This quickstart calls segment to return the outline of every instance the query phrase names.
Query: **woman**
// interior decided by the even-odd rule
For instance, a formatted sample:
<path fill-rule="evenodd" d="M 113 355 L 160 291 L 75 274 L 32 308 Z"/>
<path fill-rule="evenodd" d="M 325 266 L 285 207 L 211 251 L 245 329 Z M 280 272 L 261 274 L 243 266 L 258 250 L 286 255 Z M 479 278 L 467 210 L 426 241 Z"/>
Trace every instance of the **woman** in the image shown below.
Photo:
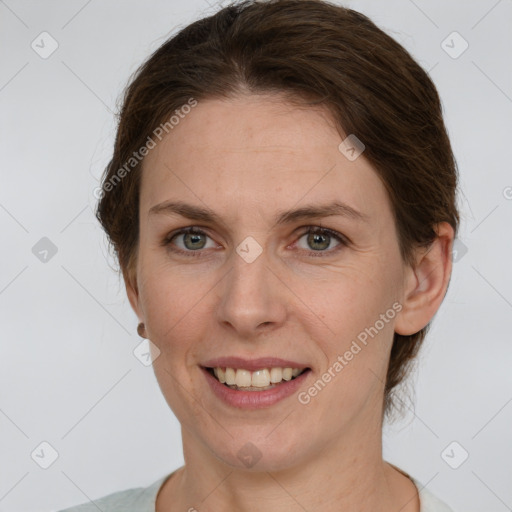
<path fill-rule="evenodd" d="M 457 170 L 443 121 L 438 94 L 431 80 L 405 50 L 360 13 L 317 0 L 280 0 L 260 3 L 250 0 L 224 9 L 183 29 L 158 49 L 140 69 L 125 94 L 112 160 L 105 172 L 97 215 L 117 253 L 131 304 L 139 320 L 138 334 L 151 340 L 153 367 L 164 397 L 181 424 L 185 465 L 146 488 L 130 489 L 69 510 L 208 511 L 288 510 L 437 512 L 452 510 L 414 478 L 382 459 L 382 423 L 395 405 L 393 392 L 405 376 L 446 293 L 452 269 L 451 252 L 459 221 L 456 205 Z"/>

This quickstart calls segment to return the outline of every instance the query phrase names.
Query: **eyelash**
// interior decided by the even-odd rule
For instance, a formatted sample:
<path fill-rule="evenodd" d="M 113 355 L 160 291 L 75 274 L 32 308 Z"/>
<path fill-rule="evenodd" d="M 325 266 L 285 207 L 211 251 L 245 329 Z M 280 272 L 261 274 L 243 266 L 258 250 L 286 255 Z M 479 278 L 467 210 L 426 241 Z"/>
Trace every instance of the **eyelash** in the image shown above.
<path fill-rule="evenodd" d="M 329 256 L 348 245 L 348 240 L 341 234 L 333 230 L 316 226 L 304 226 L 308 230 L 300 234 L 299 239 L 308 234 L 313 234 L 328 235 L 338 241 L 340 244 L 333 249 L 324 251 L 305 251 L 311 253 L 311 257 L 324 257 L 325 254 Z M 203 257 L 204 250 L 199 249 L 195 251 L 190 250 L 186 251 L 175 247 L 171 248 L 172 242 L 177 236 L 185 234 L 193 234 L 204 235 L 210 238 L 208 234 L 194 226 L 184 228 L 170 234 L 162 241 L 162 246 L 169 248 L 173 252 L 194 257 Z"/>

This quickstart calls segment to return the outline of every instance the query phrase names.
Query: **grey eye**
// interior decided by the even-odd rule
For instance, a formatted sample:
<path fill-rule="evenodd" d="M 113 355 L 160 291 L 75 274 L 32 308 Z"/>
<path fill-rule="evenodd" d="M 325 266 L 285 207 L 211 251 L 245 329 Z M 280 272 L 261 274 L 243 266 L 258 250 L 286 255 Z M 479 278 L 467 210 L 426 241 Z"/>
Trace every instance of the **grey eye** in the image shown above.
<path fill-rule="evenodd" d="M 332 248 L 330 245 L 333 240 L 338 242 L 337 246 L 342 242 L 339 237 L 327 231 L 323 230 L 311 230 L 302 235 L 299 241 L 306 238 L 306 247 L 298 245 L 303 249 L 308 250 L 312 250 L 318 252 L 327 252 L 326 250 Z"/>

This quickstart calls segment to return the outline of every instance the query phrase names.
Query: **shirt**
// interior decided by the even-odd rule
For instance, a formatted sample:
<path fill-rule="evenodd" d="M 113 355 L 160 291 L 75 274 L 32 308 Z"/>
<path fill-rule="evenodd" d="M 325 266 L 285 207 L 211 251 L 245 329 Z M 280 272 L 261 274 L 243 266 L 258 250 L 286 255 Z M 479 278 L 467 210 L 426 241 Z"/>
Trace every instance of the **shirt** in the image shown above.
<path fill-rule="evenodd" d="M 142 487 L 130 489 L 113 493 L 98 499 L 93 502 L 84 503 L 76 506 L 58 511 L 59 512 L 98 512 L 98 510 L 105 512 L 155 512 L 155 506 L 157 495 L 164 482 L 174 473 L 174 472 L 159 479 L 147 487 Z M 401 470 L 397 468 L 401 472 L 410 478 L 413 482 L 418 490 L 420 501 L 420 512 L 454 512 L 451 508 L 429 491 L 417 480 Z"/>

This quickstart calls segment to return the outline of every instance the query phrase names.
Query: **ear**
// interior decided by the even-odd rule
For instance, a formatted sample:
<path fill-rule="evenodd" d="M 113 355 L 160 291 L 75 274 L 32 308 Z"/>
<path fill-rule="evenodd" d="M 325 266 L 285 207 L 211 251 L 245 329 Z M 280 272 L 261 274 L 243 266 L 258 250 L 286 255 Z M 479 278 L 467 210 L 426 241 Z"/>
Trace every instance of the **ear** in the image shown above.
<path fill-rule="evenodd" d="M 139 290 L 137 280 L 137 276 L 135 268 L 131 268 L 123 271 L 123 276 L 127 295 L 132 308 L 138 318 L 139 322 L 144 322 L 144 317 L 139 298 Z"/>
<path fill-rule="evenodd" d="M 395 327 L 395 332 L 402 335 L 412 335 L 424 328 L 431 320 L 439 308 L 446 294 L 452 271 L 452 250 L 454 238 L 454 231 L 451 225 L 445 221 L 435 226 L 437 237 L 427 249 L 417 249 L 415 268 L 407 267 L 404 282 L 404 288 L 402 304 L 402 309 L 396 318 Z"/>

